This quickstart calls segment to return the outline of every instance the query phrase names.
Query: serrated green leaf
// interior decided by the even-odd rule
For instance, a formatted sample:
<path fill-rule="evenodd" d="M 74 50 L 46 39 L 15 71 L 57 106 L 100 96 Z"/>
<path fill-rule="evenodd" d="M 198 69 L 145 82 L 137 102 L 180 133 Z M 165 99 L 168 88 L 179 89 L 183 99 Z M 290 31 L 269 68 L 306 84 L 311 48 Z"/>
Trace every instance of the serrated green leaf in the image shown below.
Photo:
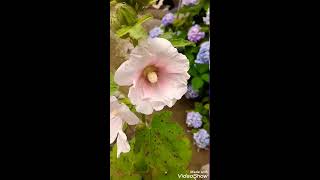
<path fill-rule="evenodd" d="M 128 34 L 130 35 L 130 37 L 136 40 L 138 40 L 147 36 L 147 32 L 144 29 L 141 24 L 142 24 L 146 21 L 152 18 L 152 16 L 150 15 L 145 15 L 141 17 L 140 17 L 136 23 L 132 26 L 124 26 L 118 30 L 116 31 L 116 35 L 121 38 Z"/>
<path fill-rule="evenodd" d="M 194 90 L 198 90 L 198 89 L 202 88 L 202 87 L 204 84 L 203 80 L 199 77 L 194 77 L 191 81 L 192 87 Z"/>
<path fill-rule="evenodd" d="M 172 112 L 165 111 L 164 112 L 154 113 L 150 127 L 147 127 L 136 129 L 136 136 L 130 142 L 131 152 L 121 154 L 120 158 L 116 160 L 116 146 L 113 147 L 110 155 L 111 167 L 111 179 L 141 178 L 145 179 L 149 179 L 151 178 L 156 180 L 165 179 L 176 179 L 178 174 L 185 174 L 192 155 L 191 146 L 189 139 L 186 136 L 182 128 L 176 123 L 170 120 Z"/>
<path fill-rule="evenodd" d="M 129 5 L 125 3 L 113 3 L 110 8 L 111 8 L 110 15 L 110 23 L 111 29 L 113 29 L 115 31 L 119 30 L 121 27 L 126 26 L 130 26 L 135 24 L 137 20 L 137 14 L 135 10 Z"/>
<path fill-rule="evenodd" d="M 134 26 L 129 30 L 130 37 L 134 39 L 138 40 L 147 36 L 147 34 L 143 27 L 139 24 L 138 24 Z"/>
<path fill-rule="evenodd" d="M 122 37 L 128 33 L 129 33 L 129 30 L 133 27 L 129 26 L 124 26 L 126 27 L 123 27 L 116 32 L 116 34 L 118 37 Z"/>
<path fill-rule="evenodd" d="M 148 14 L 144 15 L 138 19 L 138 20 L 136 24 L 140 24 L 140 25 L 144 23 L 144 22 L 153 18 L 153 16 Z"/>
<path fill-rule="evenodd" d="M 209 74 L 207 72 L 206 74 L 202 74 L 201 77 L 204 81 L 209 82 Z"/>

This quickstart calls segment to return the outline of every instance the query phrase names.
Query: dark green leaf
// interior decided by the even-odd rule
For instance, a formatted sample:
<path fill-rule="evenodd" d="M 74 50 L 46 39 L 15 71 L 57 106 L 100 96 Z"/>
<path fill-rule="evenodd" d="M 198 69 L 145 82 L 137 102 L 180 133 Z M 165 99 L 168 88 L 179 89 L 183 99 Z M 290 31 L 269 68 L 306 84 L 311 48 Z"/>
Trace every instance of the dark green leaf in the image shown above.
<path fill-rule="evenodd" d="M 209 74 L 205 73 L 207 74 L 202 74 L 201 77 L 204 81 L 209 82 Z"/>
<path fill-rule="evenodd" d="M 202 103 L 208 102 L 210 100 L 208 96 L 206 98 L 205 96 L 202 100 Z"/>
<path fill-rule="evenodd" d="M 191 132 L 193 133 L 197 133 L 198 131 L 198 129 L 192 129 Z"/>
<path fill-rule="evenodd" d="M 197 76 L 198 76 L 197 71 L 194 69 L 196 68 L 190 67 L 189 71 L 188 69 L 188 74 L 194 77 Z"/>
<path fill-rule="evenodd" d="M 209 71 L 209 65 L 207 64 L 196 64 L 196 67 L 199 73 L 202 74 Z"/>
<path fill-rule="evenodd" d="M 202 88 L 202 87 L 204 83 L 202 79 L 198 77 L 194 77 L 191 82 L 192 83 L 192 87 L 194 90 L 198 90 L 198 89 Z"/>
<path fill-rule="evenodd" d="M 195 111 L 200 113 L 201 111 L 202 113 L 203 108 L 204 110 L 202 103 L 196 102 L 195 103 Z"/>
<path fill-rule="evenodd" d="M 205 116 L 202 117 L 202 122 L 204 123 L 208 123 L 208 118 Z"/>
<path fill-rule="evenodd" d="M 207 130 L 209 134 L 210 132 L 210 130 L 209 123 L 206 123 L 203 125 L 203 129 Z"/>

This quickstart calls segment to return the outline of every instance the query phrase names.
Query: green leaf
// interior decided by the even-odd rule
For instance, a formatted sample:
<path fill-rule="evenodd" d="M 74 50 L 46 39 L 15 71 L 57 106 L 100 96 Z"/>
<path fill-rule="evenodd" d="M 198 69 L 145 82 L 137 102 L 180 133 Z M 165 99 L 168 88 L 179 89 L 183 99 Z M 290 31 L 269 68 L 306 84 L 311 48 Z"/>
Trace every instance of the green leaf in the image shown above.
<path fill-rule="evenodd" d="M 134 39 L 138 40 L 147 36 L 147 34 L 143 27 L 139 24 L 138 24 L 134 26 L 129 30 L 130 37 Z"/>
<path fill-rule="evenodd" d="M 195 68 L 190 67 L 189 71 L 188 69 L 188 74 L 191 74 L 189 75 L 196 77 L 194 76 L 198 76 L 197 71 L 196 72 Z"/>
<path fill-rule="evenodd" d="M 205 1 L 203 7 L 206 11 L 207 13 L 207 11 L 210 6 L 210 1 Z"/>
<path fill-rule="evenodd" d="M 196 129 L 192 129 L 191 131 L 192 133 L 196 133 L 200 130 Z"/>
<path fill-rule="evenodd" d="M 180 39 L 185 39 L 187 36 L 187 32 L 183 31 L 179 31 L 179 32 L 180 33 L 175 36 Z"/>
<path fill-rule="evenodd" d="M 209 74 L 207 72 L 206 74 L 202 74 L 201 77 L 204 81 L 209 82 Z"/>
<path fill-rule="evenodd" d="M 151 19 L 154 17 L 152 15 L 146 14 L 148 15 L 143 15 L 143 16 L 139 18 L 136 24 L 140 24 L 140 25 L 146 21 Z"/>
<path fill-rule="evenodd" d="M 210 100 L 208 96 L 206 98 L 205 96 L 202 100 L 202 103 L 208 102 Z"/>
<path fill-rule="evenodd" d="M 202 28 L 201 26 L 201 31 L 204 32 L 209 32 L 209 30 L 210 30 L 208 26 L 203 26 Z"/>
<path fill-rule="evenodd" d="M 164 33 L 159 37 L 166 39 L 170 41 L 170 38 L 171 40 L 174 36 L 174 33 L 169 31 Z"/>
<path fill-rule="evenodd" d="M 111 29 L 113 29 L 115 31 L 119 30 L 121 27 L 125 26 L 129 26 L 134 25 L 137 21 L 137 14 L 134 8 L 133 8 L 129 5 L 125 3 L 112 3 L 110 7 L 111 11 L 110 12 L 110 23 Z"/>
<path fill-rule="evenodd" d="M 118 86 L 114 81 L 114 77 L 112 73 L 110 71 L 110 96 L 111 96 L 118 90 Z"/>
<path fill-rule="evenodd" d="M 209 104 L 205 104 L 204 107 L 205 109 L 209 110 L 210 109 L 209 105 L 210 106 Z"/>
<path fill-rule="evenodd" d="M 118 37 L 122 37 L 128 33 L 129 33 L 129 32 L 132 27 L 130 26 L 126 26 L 124 27 L 123 27 L 116 32 L 116 34 Z"/>
<path fill-rule="evenodd" d="M 195 103 L 195 111 L 201 113 L 203 110 L 204 109 L 202 103 L 196 102 Z"/>
<path fill-rule="evenodd" d="M 148 20 L 152 18 L 152 16 L 150 15 L 145 15 L 141 17 L 140 17 L 136 23 L 132 26 L 124 26 L 118 30 L 116 31 L 116 35 L 121 38 L 122 37 L 123 37 L 129 33 L 130 37 L 134 39 L 134 40 L 138 40 L 142 38 L 147 37 L 147 33 L 144 29 L 141 24 Z"/>
<path fill-rule="evenodd" d="M 111 168 L 111 179 L 143 179 L 153 179 L 157 180 L 166 179 L 176 179 L 178 174 L 185 174 L 192 155 L 191 144 L 184 131 L 177 123 L 170 120 L 172 113 L 167 111 L 154 113 L 150 127 L 140 128 L 136 129 L 136 136 L 130 142 L 131 151 L 127 153 L 122 153 L 118 159 L 116 157 L 116 144 L 112 149 L 110 156 Z"/>
<path fill-rule="evenodd" d="M 202 122 L 204 123 L 208 123 L 208 118 L 205 116 L 202 117 Z"/>
<path fill-rule="evenodd" d="M 209 134 L 210 132 L 210 130 L 209 123 L 206 123 L 203 125 L 203 129 L 207 130 Z"/>
<path fill-rule="evenodd" d="M 207 64 L 196 64 L 196 67 L 199 73 L 202 74 L 209 71 L 209 65 Z"/>
<path fill-rule="evenodd" d="M 172 39 L 170 40 L 173 46 L 177 48 L 181 47 L 190 46 L 195 46 L 195 43 L 189 41 L 184 39 Z"/>
<path fill-rule="evenodd" d="M 147 36 L 147 34 L 143 27 L 139 24 L 134 25 L 133 27 L 129 26 L 124 27 L 120 29 L 116 32 L 116 34 L 118 37 L 122 37 L 128 33 L 129 33 L 130 37 L 136 40 L 138 40 L 142 38 Z"/>
<path fill-rule="evenodd" d="M 198 89 L 202 88 L 202 87 L 204 84 L 203 80 L 199 77 L 194 77 L 191 82 L 192 86 L 192 87 L 194 90 L 198 90 Z"/>

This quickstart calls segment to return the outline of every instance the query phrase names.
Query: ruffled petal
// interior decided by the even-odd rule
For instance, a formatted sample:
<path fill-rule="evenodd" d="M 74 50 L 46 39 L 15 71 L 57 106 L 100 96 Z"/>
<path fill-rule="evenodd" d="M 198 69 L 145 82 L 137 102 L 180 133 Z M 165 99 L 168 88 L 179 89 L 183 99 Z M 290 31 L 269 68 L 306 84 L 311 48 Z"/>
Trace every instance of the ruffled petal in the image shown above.
<path fill-rule="evenodd" d="M 147 42 L 141 42 L 136 48 L 132 50 L 129 60 L 125 61 L 126 62 L 122 63 L 115 73 L 114 79 L 117 84 L 121 86 L 128 86 L 134 83 L 135 79 L 139 78 L 144 68 L 153 61 L 154 58 L 151 58 L 154 56 L 148 51 L 148 47 L 146 43 Z"/>
<path fill-rule="evenodd" d="M 140 121 L 138 117 L 132 112 L 130 110 L 126 105 L 122 105 L 120 111 L 118 115 L 122 120 L 126 122 L 130 125 L 134 125 L 139 123 Z"/>
<path fill-rule="evenodd" d="M 119 131 L 118 137 L 117 140 L 117 158 L 119 158 L 121 153 L 126 153 L 130 151 L 130 146 L 127 140 L 127 138 L 126 133 L 125 135 L 123 131 Z"/>
<path fill-rule="evenodd" d="M 123 122 L 122 121 L 119 117 L 115 116 L 117 117 L 110 118 L 110 144 L 112 144 L 115 140 L 117 136 L 119 131 L 122 131 Z"/>
<path fill-rule="evenodd" d="M 153 110 L 153 108 L 150 102 L 146 101 L 140 101 L 139 104 L 137 104 L 136 108 L 137 112 L 138 112 L 148 115 L 152 114 Z"/>
<path fill-rule="evenodd" d="M 166 90 L 163 91 L 166 92 L 169 94 L 167 96 L 171 98 L 180 99 L 187 91 L 187 81 L 190 77 L 191 76 L 187 73 L 182 73 L 178 74 L 168 74 L 166 78 L 167 82 L 163 85 Z"/>
<path fill-rule="evenodd" d="M 159 101 L 154 101 L 150 103 L 152 104 L 152 106 L 155 111 L 159 111 L 163 109 L 165 105 L 166 106 L 167 105 L 163 102 Z"/>
<path fill-rule="evenodd" d="M 112 103 L 118 100 L 117 99 L 115 96 L 114 96 L 110 96 L 110 103 Z"/>

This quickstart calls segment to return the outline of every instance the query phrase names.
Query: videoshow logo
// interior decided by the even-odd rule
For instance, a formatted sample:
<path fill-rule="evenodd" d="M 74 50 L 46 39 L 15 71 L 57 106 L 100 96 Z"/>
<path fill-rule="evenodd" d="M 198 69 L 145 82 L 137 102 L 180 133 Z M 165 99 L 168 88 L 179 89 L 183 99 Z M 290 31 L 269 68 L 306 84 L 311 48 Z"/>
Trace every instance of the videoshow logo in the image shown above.
<path fill-rule="evenodd" d="M 206 171 L 190 171 L 191 174 L 178 174 L 178 178 L 181 179 L 179 178 L 188 179 L 207 179 L 208 177 L 208 172 Z"/>

